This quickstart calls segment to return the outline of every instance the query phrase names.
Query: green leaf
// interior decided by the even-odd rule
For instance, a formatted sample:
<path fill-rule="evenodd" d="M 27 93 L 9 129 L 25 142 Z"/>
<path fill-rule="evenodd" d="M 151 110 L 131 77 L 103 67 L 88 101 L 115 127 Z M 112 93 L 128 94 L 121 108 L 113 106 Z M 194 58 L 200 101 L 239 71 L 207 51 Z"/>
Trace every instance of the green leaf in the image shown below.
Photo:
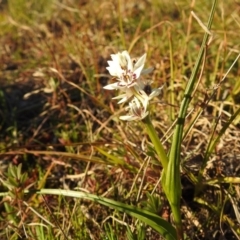
<path fill-rule="evenodd" d="M 198 79 L 198 74 L 203 57 L 206 50 L 207 43 L 209 36 L 209 31 L 211 27 L 216 6 L 218 0 L 214 0 L 208 21 L 206 29 L 209 30 L 205 32 L 201 47 L 189 80 L 185 90 L 183 99 L 181 103 L 178 117 L 173 135 L 173 138 L 169 155 L 169 160 L 167 168 L 163 169 L 165 170 L 162 183 L 165 192 L 170 203 L 174 218 L 174 220 L 178 233 L 178 238 L 181 239 L 183 238 L 183 231 L 181 218 L 180 205 L 181 192 L 180 175 L 180 158 L 181 148 L 185 119 L 187 115 L 188 109 L 192 96 L 194 90 L 194 86 Z"/>
<path fill-rule="evenodd" d="M 22 164 L 20 163 L 16 168 L 16 175 L 17 179 L 21 179 L 22 173 Z"/>
<path fill-rule="evenodd" d="M 172 240 L 176 239 L 176 231 L 174 227 L 168 222 L 157 215 L 146 210 L 125 204 L 117 201 L 87 193 L 76 191 L 67 190 L 53 189 L 42 189 L 38 191 L 35 193 L 40 194 L 61 195 L 71 197 L 82 198 L 94 201 L 101 204 L 115 209 L 122 212 L 129 214 L 129 215 L 138 219 L 147 224 L 154 229 L 159 233 L 166 239 L 168 240 Z"/>

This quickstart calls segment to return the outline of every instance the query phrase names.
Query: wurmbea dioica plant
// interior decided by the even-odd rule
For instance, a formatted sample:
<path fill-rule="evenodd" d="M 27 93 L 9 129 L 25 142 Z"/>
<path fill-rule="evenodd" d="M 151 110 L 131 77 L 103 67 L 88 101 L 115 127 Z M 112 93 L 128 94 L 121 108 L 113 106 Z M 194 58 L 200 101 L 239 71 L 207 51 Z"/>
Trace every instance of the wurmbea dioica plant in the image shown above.
<path fill-rule="evenodd" d="M 156 131 L 151 121 L 149 114 L 149 105 L 151 99 L 160 94 L 162 87 L 155 89 L 153 89 L 149 92 L 145 92 L 145 82 L 144 75 L 152 72 L 153 68 L 144 69 L 144 65 L 146 58 L 146 53 L 136 61 L 130 58 L 128 51 L 122 51 L 124 52 L 111 55 L 112 60 L 108 61 L 109 66 L 107 68 L 110 74 L 116 82 L 103 87 L 108 90 L 120 90 L 121 94 L 113 99 L 120 99 L 119 103 L 129 102 L 126 108 L 129 112 L 128 115 L 120 116 L 120 119 L 129 121 L 140 120 L 142 121 L 153 144 L 163 167 L 162 182 L 163 188 L 171 206 L 178 235 L 178 239 L 182 239 L 182 227 L 180 213 L 180 199 L 181 195 L 180 176 L 180 169 L 175 169 L 174 172 L 177 172 L 176 177 L 173 184 L 169 184 L 169 177 L 165 175 L 168 171 L 168 158 L 164 149 L 159 139 Z"/>
<path fill-rule="evenodd" d="M 160 233 L 167 240 L 183 239 L 183 235 L 180 210 L 181 187 L 180 180 L 180 155 L 184 129 L 184 122 L 187 116 L 189 103 L 193 97 L 195 83 L 198 82 L 199 71 L 203 57 L 209 45 L 208 41 L 211 27 L 216 6 L 218 0 L 214 0 L 207 25 L 201 24 L 204 28 L 205 32 L 201 47 L 199 50 L 197 59 L 192 70 L 192 74 L 187 82 L 181 103 L 180 104 L 179 112 L 172 138 L 171 146 L 168 157 L 160 141 L 150 118 L 149 109 L 150 100 L 160 94 L 161 88 L 145 93 L 144 74 L 150 73 L 153 69 L 143 69 L 146 58 L 146 53 L 137 61 L 131 59 L 127 51 L 112 55 L 112 60 L 108 61 L 109 67 L 106 67 L 117 82 L 105 86 L 105 89 L 112 90 L 120 90 L 121 94 L 114 99 L 119 99 L 119 103 L 130 102 L 127 108 L 129 115 L 119 117 L 124 120 L 138 120 L 143 123 L 150 138 L 154 146 L 160 162 L 162 163 L 163 171 L 161 176 L 163 189 L 166 195 L 172 210 L 174 221 L 174 227 L 156 214 L 144 209 L 126 204 L 96 195 L 77 190 L 53 189 L 44 189 L 34 190 L 22 189 L 21 193 L 35 193 L 45 195 L 46 194 L 88 199 L 123 212 L 144 222 Z M 8 178 L 13 182 L 21 177 L 21 167 L 14 167 L 9 167 Z M 0 193 L 0 196 L 8 196 L 19 191 L 18 186 L 15 186 L 0 178 L 1 182 L 8 188 L 8 192 Z M 99 162 L 99 158 L 93 156 L 89 157 L 78 153 L 75 157 L 89 161 Z M 207 152 L 205 164 L 209 155 L 219 139 L 211 141 Z M 50 154 L 50 151 L 24 151 L 23 154 L 30 153 Z M 237 117 L 240 111 L 236 111 L 229 121 L 226 127 Z M 202 176 L 201 172 L 197 180 L 197 187 L 202 185 Z M 58 152 L 63 156 L 69 156 L 70 158 L 75 155 Z M 226 129 L 224 125 L 222 135 Z M 23 196 L 18 194 L 17 198 Z M 56 152 L 51 153 L 55 156 Z"/>

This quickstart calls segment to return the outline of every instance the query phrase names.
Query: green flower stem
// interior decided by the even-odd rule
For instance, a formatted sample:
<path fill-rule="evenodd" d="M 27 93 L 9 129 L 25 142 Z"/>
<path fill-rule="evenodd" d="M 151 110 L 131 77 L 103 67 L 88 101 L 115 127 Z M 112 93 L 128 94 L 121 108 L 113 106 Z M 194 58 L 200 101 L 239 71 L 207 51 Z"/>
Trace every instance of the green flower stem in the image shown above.
<path fill-rule="evenodd" d="M 163 184 L 167 197 L 171 206 L 172 211 L 177 231 L 178 239 L 183 239 L 183 234 L 181 218 L 180 206 L 181 190 L 181 186 L 180 181 L 181 183 L 180 172 L 180 157 L 182 138 L 183 134 L 184 122 L 187 114 L 187 110 L 193 94 L 194 86 L 195 82 L 196 84 L 198 71 L 207 45 L 207 41 L 209 37 L 207 31 L 204 36 L 202 44 L 194 67 L 192 73 L 185 90 L 184 97 L 181 103 L 180 108 L 178 119 L 174 132 L 169 157 L 169 162 L 168 167 Z M 217 0 L 214 0 L 211 11 L 207 26 L 207 29 L 210 29 L 213 19 L 214 13 L 216 6 Z"/>
<path fill-rule="evenodd" d="M 146 128 L 148 134 L 154 146 L 160 161 L 161 162 L 163 167 L 165 171 L 167 171 L 168 163 L 168 158 L 161 142 L 153 125 L 152 124 L 151 120 L 149 116 L 149 114 L 147 117 L 143 119 L 143 122 Z"/>
<path fill-rule="evenodd" d="M 176 204 L 174 204 L 170 202 L 171 209 L 173 214 L 175 227 L 176 227 L 177 235 L 177 239 L 180 240 L 184 239 L 183 235 L 183 231 L 181 215 L 180 206 L 180 201 Z M 178 189 L 181 189 L 181 185 L 180 188 Z M 178 195 L 177 193 L 176 195 Z M 181 193 L 181 190 L 180 191 Z"/>
<path fill-rule="evenodd" d="M 180 171 L 179 167 L 173 167 L 169 166 L 168 161 L 168 158 L 161 142 L 158 136 L 149 116 L 149 115 L 145 118 L 144 118 L 143 122 L 146 128 L 148 134 L 153 144 L 164 169 L 162 177 L 162 184 L 163 188 L 171 207 L 173 214 L 175 222 L 177 234 L 177 239 L 183 239 L 182 237 L 183 235 L 181 217 L 180 206 L 180 202 L 179 200 L 181 196 L 181 187 L 179 179 L 180 179 Z M 169 182 L 165 180 L 170 178 L 166 175 L 168 168 L 169 167 L 173 171 L 175 171 L 175 176 L 170 183 L 169 185 Z M 173 174 L 172 172 L 171 175 Z"/>

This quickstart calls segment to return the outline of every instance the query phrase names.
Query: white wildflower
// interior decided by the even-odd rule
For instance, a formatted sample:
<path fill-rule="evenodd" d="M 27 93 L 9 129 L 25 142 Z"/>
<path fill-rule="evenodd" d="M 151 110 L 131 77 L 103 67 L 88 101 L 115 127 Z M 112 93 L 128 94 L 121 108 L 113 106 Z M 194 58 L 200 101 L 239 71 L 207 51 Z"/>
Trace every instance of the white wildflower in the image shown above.
<path fill-rule="evenodd" d="M 139 98 L 134 97 L 132 101 L 130 103 L 129 101 L 129 106 L 125 109 L 129 110 L 129 115 L 123 116 L 120 117 L 121 120 L 132 121 L 141 120 L 145 118 L 149 113 L 147 110 L 138 99 Z"/>
<path fill-rule="evenodd" d="M 129 111 L 129 115 L 121 116 L 120 119 L 129 121 L 134 120 L 141 120 L 145 118 L 149 114 L 148 109 L 149 101 L 156 96 L 160 94 L 162 87 L 156 89 L 152 89 L 150 85 L 145 83 L 142 76 L 143 74 L 147 74 L 153 71 L 153 68 L 143 69 L 146 58 L 146 53 L 136 61 L 131 59 L 127 51 L 122 51 L 124 52 L 111 55 L 112 60 L 108 61 L 109 66 L 107 68 L 110 74 L 116 82 L 108 85 L 103 88 L 110 90 L 114 90 L 119 89 L 121 93 L 112 99 L 119 99 L 118 104 L 123 103 L 130 100 L 127 110 Z"/>
<path fill-rule="evenodd" d="M 148 69 L 143 69 L 146 58 L 146 54 L 139 58 L 136 62 L 131 59 L 128 52 L 126 51 L 121 52 L 123 53 L 113 54 L 111 56 L 112 60 L 108 61 L 109 67 L 107 67 L 107 69 L 117 82 L 108 85 L 103 88 L 110 90 L 119 89 L 125 90 L 126 88 L 130 88 L 137 84 L 138 84 L 137 78 L 138 80 L 140 76 L 140 75 L 149 73 L 153 70 L 152 68 Z"/>

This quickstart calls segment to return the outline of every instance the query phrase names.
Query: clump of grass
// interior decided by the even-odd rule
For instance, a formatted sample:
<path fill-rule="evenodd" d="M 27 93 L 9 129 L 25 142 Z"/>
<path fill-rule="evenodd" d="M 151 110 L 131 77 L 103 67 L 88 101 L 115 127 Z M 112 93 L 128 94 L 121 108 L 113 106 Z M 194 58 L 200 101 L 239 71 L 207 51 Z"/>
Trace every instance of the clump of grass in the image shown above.
<path fill-rule="evenodd" d="M 9 0 L 7 4 L 10 15 L 13 19 L 15 21 L 20 24 L 28 24 L 39 23 L 42 19 L 46 19 L 50 16 L 52 9 L 53 2 L 52 0 L 46 1 L 48 0 L 41 0 L 37 2 L 32 0 L 28 1 L 20 0 Z"/>

